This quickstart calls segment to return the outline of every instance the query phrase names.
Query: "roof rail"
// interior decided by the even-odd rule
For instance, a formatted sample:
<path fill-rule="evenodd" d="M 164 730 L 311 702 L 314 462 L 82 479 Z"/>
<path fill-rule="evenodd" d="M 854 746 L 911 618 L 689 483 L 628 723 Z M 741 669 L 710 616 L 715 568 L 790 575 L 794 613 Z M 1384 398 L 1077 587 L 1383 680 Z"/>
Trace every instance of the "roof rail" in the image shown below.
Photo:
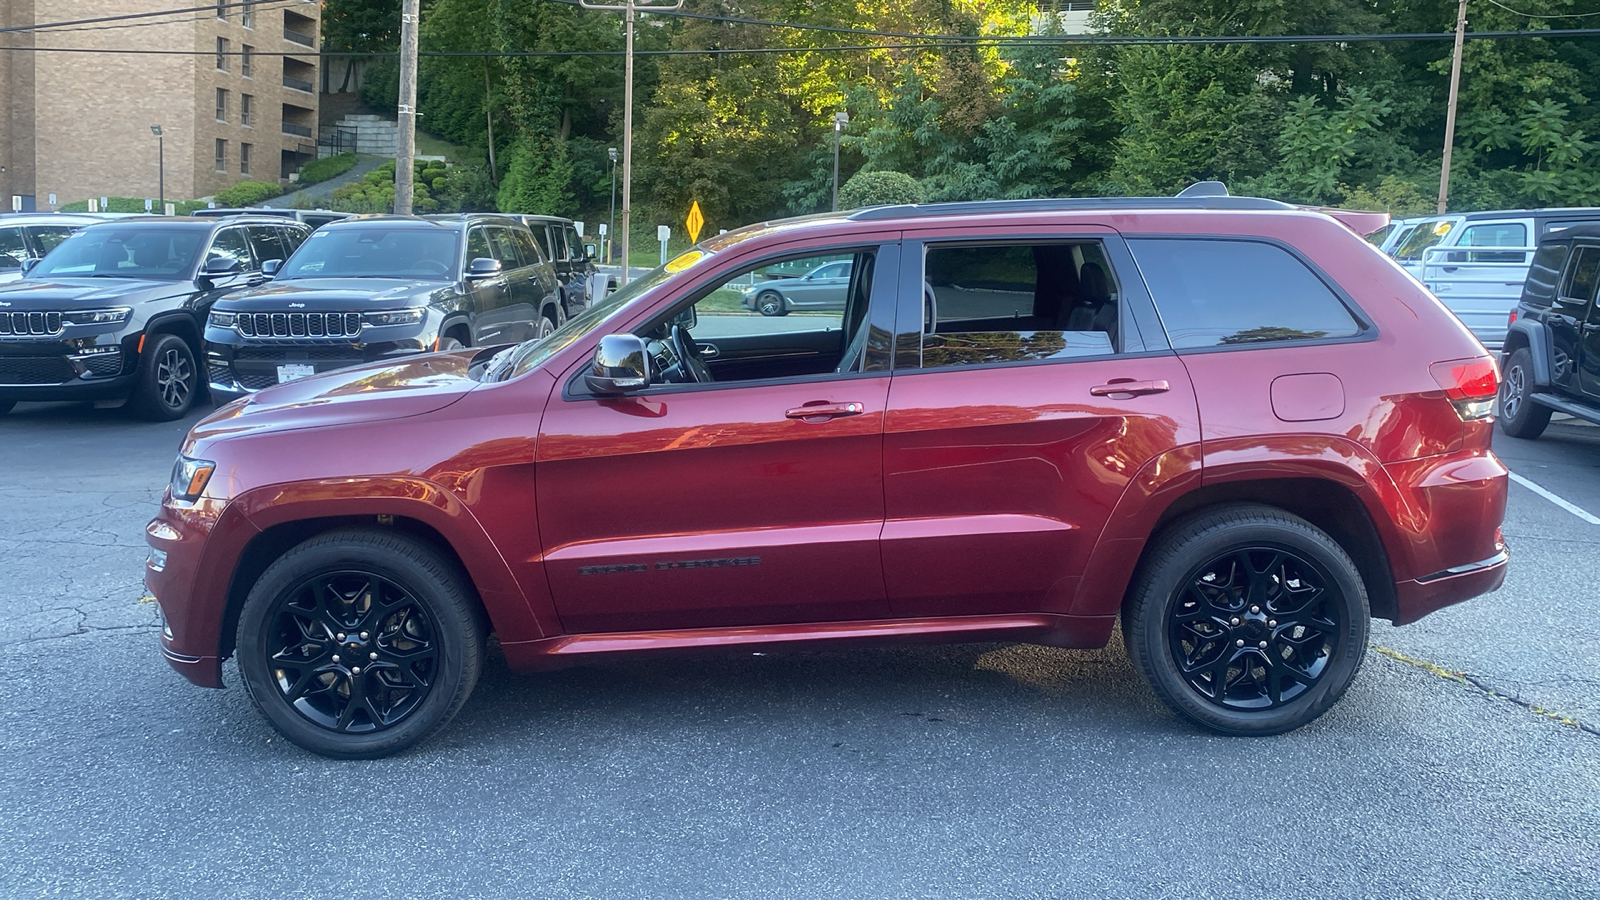
<path fill-rule="evenodd" d="M 848 214 L 850 220 L 865 221 L 910 217 L 972 215 L 1008 213 L 1109 210 L 1159 209 L 1250 210 L 1294 210 L 1295 206 L 1274 200 L 1223 195 L 1218 196 L 1134 197 L 1040 199 L 934 203 L 871 207 Z"/>

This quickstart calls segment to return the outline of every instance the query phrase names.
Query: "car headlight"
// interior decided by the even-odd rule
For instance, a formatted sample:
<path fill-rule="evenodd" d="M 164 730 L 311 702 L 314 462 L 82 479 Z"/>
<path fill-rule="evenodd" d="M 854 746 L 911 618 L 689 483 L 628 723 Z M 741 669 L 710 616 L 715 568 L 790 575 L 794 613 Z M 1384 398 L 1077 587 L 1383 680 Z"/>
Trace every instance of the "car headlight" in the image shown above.
<path fill-rule="evenodd" d="M 363 325 L 376 327 L 400 325 L 416 325 L 422 322 L 426 314 L 426 308 L 417 307 L 405 309 L 363 313 Z"/>
<path fill-rule="evenodd" d="M 70 325 L 121 325 L 129 320 L 132 310 L 128 307 L 68 311 L 63 313 L 63 321 Z"/>
<path fill-rule="evenodd" d="M 208 323 L 212 327 L 230 328 L 234 327 L 238 316 L 234 313 L 213 311 L 209 314 Z"/>
<path fill-rule="evenodd" d="M 175 464 L 171 481 L 171 492 L 174 499 L 189 501 L 196 500 L 204 490 L 215 468 L 215 463 L 211 461 L 180 456 Z"/>

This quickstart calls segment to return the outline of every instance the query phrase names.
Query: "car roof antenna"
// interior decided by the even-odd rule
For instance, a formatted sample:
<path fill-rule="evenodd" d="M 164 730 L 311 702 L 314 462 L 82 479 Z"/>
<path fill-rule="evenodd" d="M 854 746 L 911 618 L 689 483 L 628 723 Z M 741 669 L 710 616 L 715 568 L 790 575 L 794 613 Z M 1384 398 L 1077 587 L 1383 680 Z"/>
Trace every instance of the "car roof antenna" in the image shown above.
<path fill-rule="evenodd" d="M 1225 197 L 1230 195 L 1227 187 L 1222 181 L 1200 181 L 1192 184 L 1176 195 L 1179 198 Z"/>

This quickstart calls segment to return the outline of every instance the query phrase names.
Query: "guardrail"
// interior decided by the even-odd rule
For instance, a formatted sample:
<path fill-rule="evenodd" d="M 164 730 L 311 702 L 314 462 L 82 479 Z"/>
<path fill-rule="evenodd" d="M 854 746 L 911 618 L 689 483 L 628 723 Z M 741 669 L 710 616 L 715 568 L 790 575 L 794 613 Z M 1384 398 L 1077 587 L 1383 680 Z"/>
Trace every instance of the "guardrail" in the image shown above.
<path fill-rule="evenodd" d="M 286 40 L 309 47 L 315 47 L 315 37 L 311 35 L 286 27 L 283 29 L 283 35 Z"/>
<path fill-rule="evenodd" d="M 309 93 L 315 92 L 315 85 L 312 81 L 297 78 L 285 74 L 282 77 L 283 86 Z"/>
<path fill-rule="evenodd" d="M 1491 350 L 1497 350 L 1503 343 L 1507 331 L 1509 315 L 1520 299 L 1536 247 L 1433 247 L 1423 251 L 1420 281 Z"/>
<path fill-rule="evenodd" d="M 282 125 L 282 129 L 283 133 L 309 138 L 313 136 L 313 132 L 310 127 L 296 124 L 291 122 L 285 121 Z"/>

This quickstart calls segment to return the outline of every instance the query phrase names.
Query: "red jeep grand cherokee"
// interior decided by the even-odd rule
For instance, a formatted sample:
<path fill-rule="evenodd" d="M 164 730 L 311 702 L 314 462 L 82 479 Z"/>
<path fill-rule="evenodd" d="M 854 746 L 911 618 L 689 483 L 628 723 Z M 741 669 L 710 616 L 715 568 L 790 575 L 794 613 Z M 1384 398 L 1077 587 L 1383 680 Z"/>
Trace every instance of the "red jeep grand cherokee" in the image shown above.
<path fill-rule="evenodd" d="M 1263 200 L 1222 196 L 978 203 L 881 208 L 762 224 L 713 238 L 569 321 L 547 340 L 365 366 L 286 384 L 225 407 L 192 429 L 149 537 L 147 583 L 164 613 L 163 654 L 191 682 L 220 688 L 222 659 L 234 654 L 253 702 L 290 741 L 330 757 L 379 757 L 426 739 L 460 710 L 478 677 L 491 631 L 514 669 L 533 669 L 612 653 L 886 640 L 1021 641 L 1084 649 L 1105 645 L 1119 617 L 1130 657 L 1165 703 L 1202 726 L 1232 734 L 1276 734 L 1311 722 L 1343 694 L 1361 665 L 1372 615 L 1402 623 L 1499 587 L 1509 559 L 1500 532 L 1508 474 L 1489 449 L 1497 371 L 1481 345 L 1430 293 L 1334 217 Z M 741 305 L 748 287 L 796 277 L 833 261 L 850 270 L 841 308 L 762 318 Z"/>

